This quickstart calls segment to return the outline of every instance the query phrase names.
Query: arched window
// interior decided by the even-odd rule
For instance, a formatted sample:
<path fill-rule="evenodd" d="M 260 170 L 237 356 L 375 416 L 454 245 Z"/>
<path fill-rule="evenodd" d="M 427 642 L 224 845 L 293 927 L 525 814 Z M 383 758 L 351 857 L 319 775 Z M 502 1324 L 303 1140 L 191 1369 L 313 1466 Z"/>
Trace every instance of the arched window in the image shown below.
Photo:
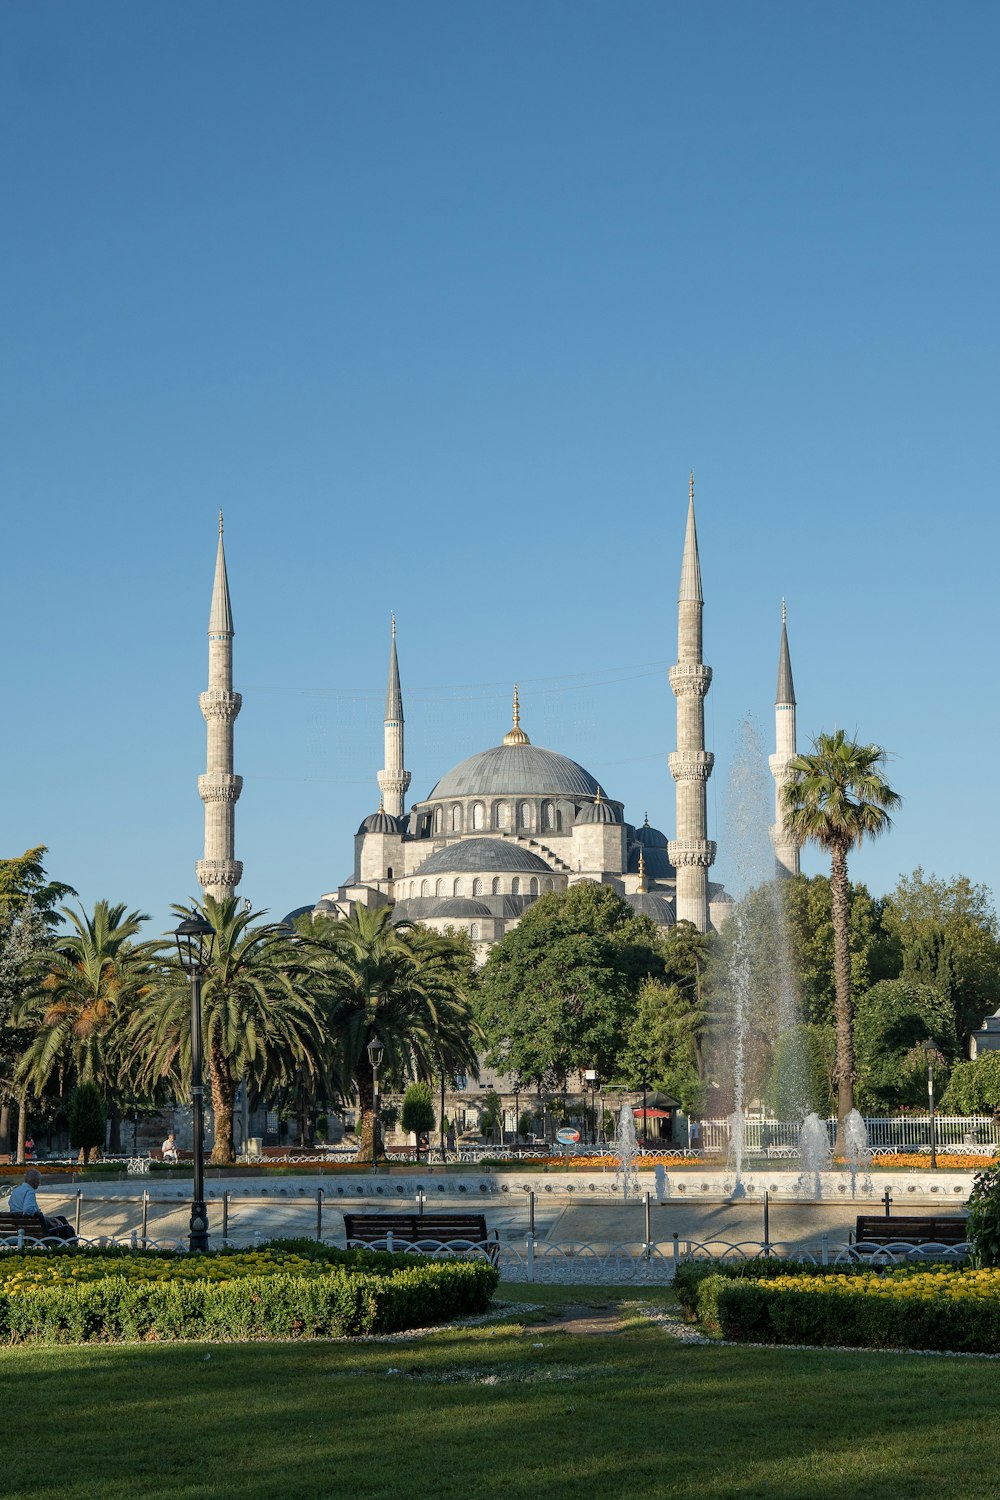
<path fill-rule="evenodd" d="M 480 896 L 482 893 L 482 880 L 479 878 L 474 878 L 472 885 L 472 893 L 473 897 Z"/>
<path fill-rule="evenodd" d="M 496 805 L 494 813 L 494 826 L 498 829 L 503 829 L 507 827 L 508 815 L 507 805 L 503 802 Z"/>
<path fill-rule="evenodd" d="M 458 897 L 460 894 L 461 883 L 459 878 L 455 878 L 453 882 L 453 891 L 452 893 L 453 897 Z"/>
<path fill-rule="evenodd" d="M 440 878 L 435 881 L 435 896 L 439 897 L 442 895 L 443 887 L 443 883 Z"/>
<path fill-rule="evenodd" d="M 392 881 L 393 879 L 393 867 L 389 866 L 387 869 L 386 876 L 387 880 Z"/>
<path fill-rule="evenodd" d="M 556 810 L 556 831 L 562 833 L 564 828 L 563 813 L 561 808 Z"/>
<path fill-rule="evenodd" d="M 492 881 L 491 891 L 494 896 L 501 894 L 501 882 L 499 877 L 494 877 Z"/>
<path fill-rule="evenodd" d="M 520 895 L 521 891 L 521 883 L 520 878 L 515 876 L 512 880 L 511 885 L 511 895 Z"/>
<path fill-rule="evenodd" d="M 546 891 L 553 891 L 555 888 L 554 879 L 551 877 L 547 877 L 545 881 L 545 887 Z"/>
<path fill-rule="evenodd" d="M 539 893 L 539 883 L 537 877 L 532 877 L 529 884 L 529 892 L 531 896 L 537 896 Z"/>
<path fill-rule="evenodd" d="M 420 888 L 420 895 L 423 899 L 428 896 L 429 892 L 428 881 L 422 880 Z"/>
<path fill-rule="evenodd" d="M 473 941 L 480 941 L 480 927 L 479 923 L 472 923 L 470 927 L 470 939 Z"/>
<path fill-rule="evenodd" d="M 462 810 L 460 804 L 454 804 L 451 809 L 451 831 L 456 832 L 460 832 L 462 828 Z"/>
<path fill-rule="evenodd" d="M 524 828 L 530 828 L 532 823 L 530 804 L 523 802 L 518 805 L 518 825 Z"/>
<path fill-rule="evenodd" d="M 547 801 L 542 804 L 542 828 L 546 831 L 552 831 L 555 826 L 554 805 Z"/>
<path fill-rule="evenodd" d="M 481 830 L 485 828 L 485 807 L 483 803 L 478 802 L 473 805 L 472 812 L 472 821 L 471 825 L 474 830 Z"/>
<path fill-rule="evenodd" d="M 410 883 L 409 894 L 410 898 L 413 898 L 415 894 L 415 884 L 412 880 Z"/>
<path fill-rule="evenodd" d="M 434 829 L 435 833 L 443 832 L 444 826 L 444 811 L 442 807 L 438 806 L 435 810 L 434 815 Z"/>

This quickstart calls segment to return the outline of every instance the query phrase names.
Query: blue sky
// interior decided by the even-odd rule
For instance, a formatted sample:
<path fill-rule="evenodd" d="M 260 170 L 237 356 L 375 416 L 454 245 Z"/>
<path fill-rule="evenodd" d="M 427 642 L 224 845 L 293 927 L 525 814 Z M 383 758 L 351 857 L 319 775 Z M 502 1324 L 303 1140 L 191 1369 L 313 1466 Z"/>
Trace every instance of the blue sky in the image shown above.
<path fill-rule="evenodd" d="M 906 799 L 892 836 L 855 856 L 853 872 L 881 892 L 916 865 L 997 885 L 996 694 L 998 93 L 1000 14 L 994 4 L 596 3 L 173 3 L 39 3 L 4 7 L 0 53 L 0 243 L 4 672 L 0 845 L 7 854 L 44 841 L 51 871 L 93 899 L 125 900 L 166 925 L 170 902 L 193 894 L 204 821 L 195 781 L 204 764 L 206 633 L 218 507 L 224 508 L 236 628 L 242 893 L 276 913 L 313 899 L 348 875 L 355 827 L 376 805 L 390 609 L 397 611 L 413 797 L 423 796 L 447 767 L 503 735 L 515 678 L 531 739 L 582 761 L 613 795 L 672 834 L 674 706 L 665 674 L 676 653 L 676 599 L 689 467 L 695 469 L 706 606 L 706 658 L 716 671 L 706 719 L 718 766 L 709 793 L 720 879 L 733 876 L 725 845 L 726 778 L 746 713 L 770 749 L 781 596 L 787 596 L 801 739 L 838 724 L 892 750 L 891 779 Z"/>

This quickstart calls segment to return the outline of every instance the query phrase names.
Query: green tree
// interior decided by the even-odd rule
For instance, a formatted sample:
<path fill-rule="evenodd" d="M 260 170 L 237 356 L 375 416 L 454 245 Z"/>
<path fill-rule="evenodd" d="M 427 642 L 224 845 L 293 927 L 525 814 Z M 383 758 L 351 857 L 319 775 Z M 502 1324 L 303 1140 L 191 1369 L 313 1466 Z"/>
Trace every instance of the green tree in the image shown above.
<path fill-rule="evenodd" d="M 661 980 L 647 979 L 640 988 L 619 1061 L 619 1075 L 627 1087 L 638 1090 L 644 1084 L 676 1096 L 686 1114 L 700 1114 L 704 1106 L 704 1085 L 698 1069 L 699 1035 L 703 1025 L 703 1016 L 677 984 L 664 985 Z"/>
<path fill-rule="evenodd" d="M 887 1111 L 927 1102 L 927 1057 L 921 1046 L 925 1040 L 936 1042 L 938 1048 L 937 1067 L 939 1079 L 957 1051 L 953 1012 L 948 999 L 936 986 L 915 983 L 903 978 L 880 983 L 857 998 L 855 1018 L 858 1105 L 865 1111 Z"/>
<path fill-rule="evenodd" d="M 834 1024 L 836 996 L 833 912 L 831 882 L 827 876 L 798 876 L 780 882 L 778 886 L 791 969 L 800 1000 L 802 1021 L 824 1024 Z M 882 980 L 899 976 L 901 964 L 898 945 L 887 931 L 885 919 L 886 898 L 874 898 L 863 883 L 850 883 L 848 891 L 848 943 L 852 995 Z"/>
<path fill-rule="evenodd" d="M 68 1106 L 68 1121 L 71 1146 L 78 1149 L 80 1163 L 85 1162 L 90 1157 L 96 1157 L 97 1152 L 104 1144 L 107 1117 L 105 1101 L 98 1086 L 92 1082 L 85 1082 L 76 1086 L 70 1094 Z"/>
<path fill-rule="evenodd" d="M 789 779 L 782 791 L 788 831 L 801 842 L 816 842 L 831 858 L 831 901 L 834 936 L 835 1016 L 837 1040 L 838 1146 L 843 1151 L 843 1121 L 854 1105 L 855 1072 L 849 931 L 849 886 L 847 860 L 849 852 L 867 839 L 877 838 L 891 826 L 890 812 L 902 801 L 881 774 L 887 753 L 876 745 L 862 745 L 849 740 L 841 729 L 815 738 L 811 754 L 796 757 L 789 763 Z"/>
<path fill-rule="evenodd" d="M 9 859 L 0 859 L 0 908 L 17 911 L 30 904 L 45 927 L 52 932 L 59 924 L 58 903 L 78 894 L 70 885 L 48 879 L 42 862 L 47 852 L 46 846 L 41 845 L 27 850 L 23 855 Z"/>
<path fill-rule="evenodd" d="M 995 908 L 989 888 L 961 876 L 946 880 L 925 873 L 919 866 L 910 876 L 902 876 L 886 902 L 885 925 L 898 946 L 903 975 L 916 981 L 936 984 L 948 994 L 954 1011 L 957 1034 L 963 1039 L 982 1025 L 983 1018 L 1000 1008 L 1000 945 Z"/>
<path fill-rule="evenodd" d="M 638 916 L 612 888 L 587 881 L 557 893 L 546 893 L 527 910 L 517 927 L 492 948 L 480 974 L 477 1010 L 489 1043 L 489 1063 L 501 1070 L 541 1084 L 560 1085 L 573 1073 L 594 1066 L 604 1078 L 614 1075 L 631 1005 L 645 977 L 662 977 L 665 967 L 655 927 L 644 917 Z"/>
<path fill-rule="evenodd" d="M 419 1162 L 422 1137 L 433 1131 L 436 1119 L 430 1084 L 423 1081 L 416 1081 L 407 1087 L 403 1099 L 401 1121 L 404 1132 L 416 1134 L 417 1144 L 417 1158 Z"/>
<path fill-rule="evenodd" d="M 816 1112 L 825 1117 L 836 1105 L 836 1035 L 833 1025 L 808 1022 L 792 1024 L 779 1034 L 773 1048 L 771 1072 L 765 1093 L 766 1105 L 782 1120 L 794 1119 L 803 1110 Z"/>
<path fill-rule="evenodd" d="M 236 1092 L 242 1078 L 253 1091 L 265 1097 L 327 1071 L 331 1057 L 322 1004 L 316 997 L 320 979 L 311 969 L 309 951 L 291 940 L 284 925 L 257 921 L 237 897 L 222 901 L 206 896 L 202 902 L 173 908 L 178 917 L 188 917 L 194 909 L 212 926 L 216 934 L 202 989 L 204 1051 L 210 1079 L 214 1121 L 213 1163 L 224 1165 L 235 1161 L 233 1121 Z M 176 961 L 172 961 L 168 978 L 126 1029 L 124 1044 L 137 1060 L 137 1083 L 148 1089 L 167 1079 L 181 1098 L 190 1096 L 190 986 Z"/>
<path fill-rule="evenodd" d="M 943 1113 L 960 1114 L 1000 1114 L 1000 1052 L 990 1051 L 979 1054 L 973 1061 L 958 1061 L 952 1069 L 946 1088 L 940 1098 L 940 1107 Z"/>
<path fill-rule="evenodd" d="M 373 1159 L 373 1076 L 366 1049 L 372 1038 L 383 1043 L 383 1075 L 401 1084 L 412 1078 L 429 1081 L 443 1072 L 477 1074 L 477 1050 L 482 1037 L 468 998 L 473 985 L 469 947 L 450 934 L 392 921 L 391 909 L 356 906 L 349 918 L 305 917 L 296 925 L 313 957 L 321 984 L 342 1087 L 353 1087 L 359 1101 L 361 1117 L 359 1160 Z"/>

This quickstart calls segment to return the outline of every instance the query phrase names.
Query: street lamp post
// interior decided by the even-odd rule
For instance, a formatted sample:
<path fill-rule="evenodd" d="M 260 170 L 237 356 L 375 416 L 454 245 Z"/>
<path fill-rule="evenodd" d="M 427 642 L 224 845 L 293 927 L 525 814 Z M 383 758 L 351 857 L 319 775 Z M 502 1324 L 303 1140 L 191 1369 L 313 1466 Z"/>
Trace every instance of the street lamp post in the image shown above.
<path fill-rule="evenodd" d="M 516 1151 L 519 1146 L 520 1113 L 519 1108 L 520 1084 L 519 1079 L 515 1084 L 514 1092 L 515 1104 L 514 1141 Z"/>
<path fill-rule="evenodd" d="M 189 1247 L 192 1252 L 203 1252 L 209 1249 L 208 1218 L 204 1192 L 204 1108 L 202 1010 L 202 981 L 210 960 L 216 930 L 198 914 L 194 914 L 177 927 L 175 934 L 181 965 L 191 981 L 191 1072 L 193 1171 L 193 1193 L 189 1229 Z"/>
<path fill-rule="evenodd" d="M 379 1088 L 379 1068 L 384 1055 L 384 1046 L 377 1037 L 372 1037 L 367 1046 L 367 1051 L 373 1074 L 373 1092 L 372 1159 L 373 1173 L 377 1167 L 380 1131 Z"/>
<path fill-rule="evenodd" d="M 647 1104 L 648 1080 L 645 1069 L 643 1073 L 642 1091 L 643 1095 L 642 1114 L 642 1125 L 643 1149 L 648 1148 L 647 1127 Z"/>
<path fill-rule="evenodd" d="M 937 1165 L 935 1101 L 934 1090 L 934 1065 L 937 1052 L 937 1044 L 932 1040 L 928 1039 L 922 1045 L 927 1058 L 928 1070 L 928 1090 L 930 1123 L 931 1169 L 936 1171 Z"/>
<path fill-rule="evenodd" d="M 598 1073 L 596 1069 L 587 1069 L 584 1074 L 585 1082 L 589 1085 L 591 1097 L 591 1145 L 597 1146 L 596 1092 L 598 1083 Z"/>

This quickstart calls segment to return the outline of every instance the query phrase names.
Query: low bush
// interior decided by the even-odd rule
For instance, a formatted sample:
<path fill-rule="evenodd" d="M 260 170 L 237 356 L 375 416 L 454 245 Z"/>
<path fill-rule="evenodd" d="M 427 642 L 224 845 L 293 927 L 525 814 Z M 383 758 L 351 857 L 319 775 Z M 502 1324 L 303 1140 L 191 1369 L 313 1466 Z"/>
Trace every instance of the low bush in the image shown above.
<path fill-rule="evenodd" d="M 0 1343 L 206 1339 L 236 1340 L 357 1335 L 394 1332 L 485 1311 L 498 1281 L 497 1270 L 486 1262 L 454 1259 L 414 1263 L 413 1258 L 369 1251 L 347 1252 L 314 1245 L 312 1255 L 300 1254 L 297 1242 L 290 1248 L 276 1244 L 254 1252 L 223 1251 L 195 1257 L 184 1253 L 61 1251 L 5 1255 L 0 1263 Z"/>
<path fill-rule="evenodd" d="M 715 1273 L 701 1279 L 697 1287 L 697 1316 L 707 1329 L 733 1341 L 780 1344 L 940 1350 L 1000 1354 L 1000 1272 L 985 1270 L 907 1266 L 879 1272 L 853 1268 L 849 1272 L 800 1273 L 755 1278 Z"/>
<path fill-rule="evenodd" d="M 721 1262 L 709 1259 L 681 1262 L 675 1270 L 674 1287 L 685 1316 L 691 1321 L 701 1321 L 700 1300 L 702 1283 L 712 1277 L 746 1280 L 763 1280 L 791 1275 L 808 1276 L 829 1276 L 832 1268 L 809 1261 L 796 1261 L 775 1257 L 759 1257 L 752 1259 Z M 836 1269 L 846 1275 L 864 1274 L 871 1269 L 863 1263 L 850 1263 Z"/>

